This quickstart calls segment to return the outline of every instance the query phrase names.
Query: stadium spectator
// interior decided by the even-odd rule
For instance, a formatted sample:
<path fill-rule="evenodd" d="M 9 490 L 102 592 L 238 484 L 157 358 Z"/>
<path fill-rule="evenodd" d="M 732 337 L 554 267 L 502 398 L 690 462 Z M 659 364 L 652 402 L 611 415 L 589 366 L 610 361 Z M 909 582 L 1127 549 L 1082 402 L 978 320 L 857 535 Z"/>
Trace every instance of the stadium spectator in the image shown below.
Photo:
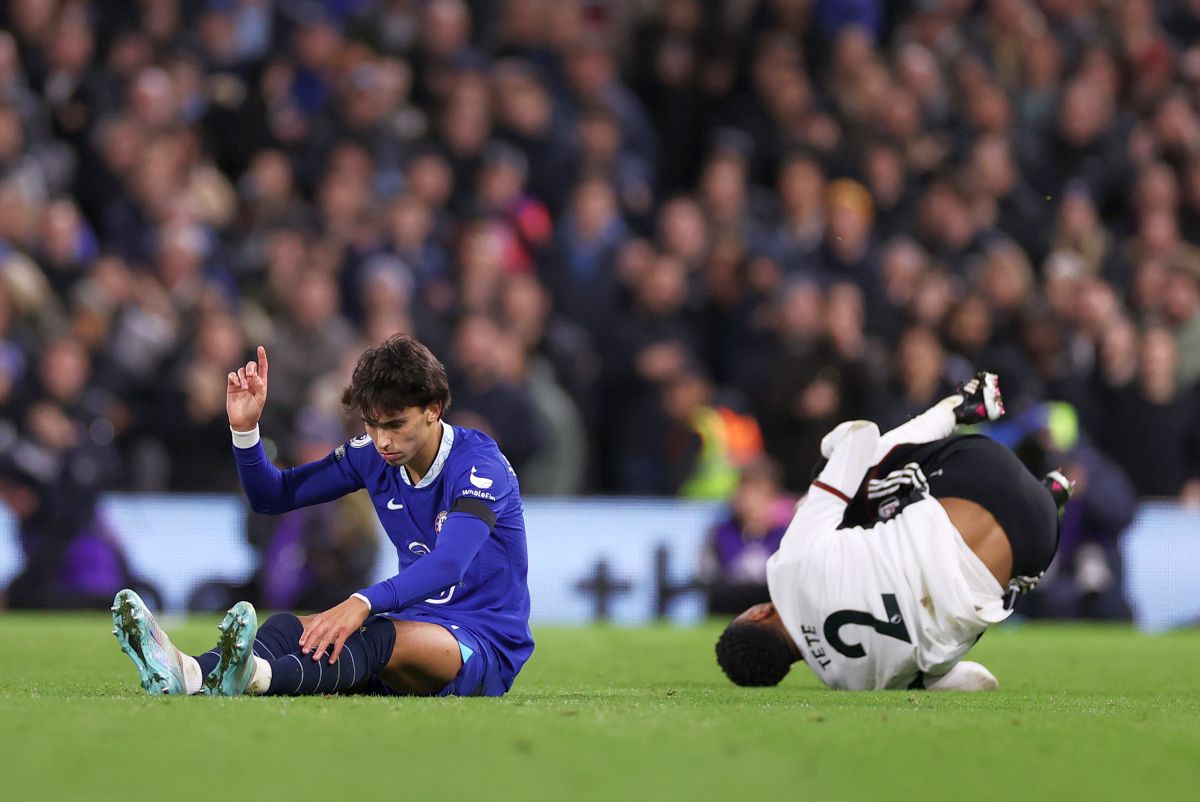
<path fill-rule="evenodd" d="M 1177 380 L 1182 387 L 1195 386 L 1200 378 L 1200 279 L 1197 274 L 1175 269 L 1171 274 L 1165 284 L 1163 311 L 1175 334 L 1178 350 Z"/>
<path fill-rule="evenodd" d="M 519 471 L 542 450 L 547 435 L 530 392 L 527 375 L 521 366 L 511 364 L 517 355 L 502 352 L 502 348 L 511 344 L 502 342 L 504 335 L 492 318 L 479 314 L 465 316 L 458 325 L 454 335 L 453 357 L 449 370 L 456 389 L 447 419 L 457 425 L 475 428 L 485 432 L 500 444 L 515 469 Z"/>
<path fill-rule="evenodd" d="M 791 285 L 784 294 L 777 312 L 779 321 L 769 355 L 761 364 L 763 375 L 755 379 L 750 391 L 761 419 L 767 451 L 782 465 L 785 487 L 799 487 L 811 471 L 813 449 L 828 428 L 826 424 L 837 417 L 843 408 L 863 410 L 854 404 L 864 397 L 855 388 L 857 373 L 853 362 L 843 366 L 837 353 L 826 338 L 826 328 L 832 319 L 816 282 L 802 281 Z M 861 324 L 861 314 L 857 314 L 836 324 L 839 329 L 850 329 Z"/>
<path fill-rule="evenodd" d="M 31 350 L 28 340 L 29 335 L 21 330 L 15 318 L 15 310 L 11 292 L 5 283 L 0 282 L 0 408 L 10 417 L 14 407 L 15 393 L 27 370 L 27 357 Z"/>
<path fill-rule="evenodd" d="M 989 425 L 987 433 L 1015 450 L 1025 465 L 1034 473 L 1061 468 L 1075 479 L 1071 499 L 1063 510 L 1058 551 L 1036 589 L 1022 603 L 1022 613 L 1034 617 L 1089 618 L 1128 620 L 1131 611 L 1122 594 L 1123 562 L 1119 546 L 1120 538 L 1136 514 L 1137 496 L 1131 483 L 1122 470 L 1090 443 L 1080 428 L 1076 411 L 1068 404 L 1057 402 L 1034 405 L 1012 420 Z"/>
<path fill-rule="evenodd" d="M 565 75 L 572 117 L 578 117 L 584 109 L 596 105 L 604 105 L 619 119 L 622 132 L 622 150 L 629 154 L 652 179 L 657 166 L 659 148 L 658 137 L 646 113 L 641 100 L 622 82 L 613 52 L 600 33 L 584 32 L 565 54 Z"/>
<path fill-rule="evenodd" d="M 579 175 L 595 172 L 611 176 L 624 213 L 629 218 L 647 225 L 653 209 L 654 198 L 650 165 L 636 156 L 622 149 L 623 131 L 620 118 L 606 105 L 594 105 L 583 109 L 577 117 L 575 138 L 578 144 L 578 156 L 575 171 Z"/>
<path fill-rule="evenodd" d="M 610 443 L 610 462 L 604 466 L 616 487 L 634 493 L 643 488 L 654 488 L 661 493 L 671 486 L 663 480 L 666 469 L 661 441 L 667 423 L 661 395 L 667 384 L 684 373 L 699 357 L 699 342 L 684 311 L 686 296 L 686 271 L 680 259 L 667 255 L 657 255 L 636 284 L 634 307 L 613 322 L 611 334 L 597 339 L 606 372 L 602 379 L 605 416 L 602 422 L 602 437 Z"/>
<path fill-rule="evenodd" d="M 583 420 L 578 408 L 556 378 L 554 369 L 547 360 L 526 350 L 525 343 L 515 334 L 501 331 L 493 345 L 498 374 L 509 385 L 526 389 L 533 415 L 528 425 L 543 432 L 541 444 L 523 464 L 521 475 L 522 489 L 531 495 L 573 495 L 581 492 L 589 466 L 587 456 L 588 442 Z"/>
<path fill-rule="evenodd" d="M 1079 181 L 1074 181 L 1067 186 L 1057 212 L 1052 243 L 1055 253 L 1072 252 L 1081 257 L 1089 274 L 1111 277 L 1115 271 L 1114 262 L 1117 258 L 1111 233 L 1102 223 L 1091 194 L 1086 185 Z"/>
<path fill-rule="evenodd" d="M 574 146 L 569 132 L 569 122 L 561 108 L 561 103 L 554 96 L 542 69 L 531 63 L 518 59 L 504 59 L 496 65 L 495 75 L 497 134 L 515 145 L 525 156 L 530 192 L 553 211 L 560 212 L 568 197 L 569 183 L 563 180 L 565 176 L 576 175 Z"/>
<path fill-rule="evenodd" d="M 920 326 L 915 326 L 906 330 L 900 338 L 894 359 L 893 374 L 893 400 L 891 404 L 895 411 L 882 414 L 885 424 L 891 426 L 898 425 L 931 405 L 932 401 L 947 395 L 954 388 L 947 352 L 934 331 Z"/>
<path fill-rule="evenodd" d="M 1012 412 L 1048 400 L 1071 401 L 1090 437 L 1144 493 L 1190 494 L 1191 457 L 1167 447 L 1162 477 L 1145 464 L 1147 437 L 1183 431 L 1199 371 L 1200 133 L 1191 38 L 1196 15 L 1182 3 L 759 3 L 733 14 L 733 4 L 678 0 L 595 15 L 578 3 L 153 3 L 144 8 L 80 1 L 12 4 L 0 10 L 0 406 L 12 413 L 37 391 L 36 365 L 65 334 L 84 344 L 93 388 L 113 398 L 121 488 L 219 483 L 228 456 L 197 447 L 180 456 L 176 442 L 202 443 L 212 416 L 183 414 L 171 433 L 154 423 L 165 408 L 204 410 L 202 383 L 180 378 L 240 338 L 270 343 L 277 363 L 271 427 L 287 450 L 290 423 L 341 370 L 346 352 L 406 329 L 448 357 L 463 322 L 482 317 L 522 348 L 499 356 L 509 382 L 564 389 L 587 431 L 584 491 L 669 492 L 639 468 L 639 446 L 666 425 L 662 391 L 685 368 L 710 378 L 715 396 L 742 395 L 792 491 L 805 486 L 822 426 L 884 408 L 884 427 L 929 404 L 973 362 L 1003 374 Z M 549 439 L 527 452 L 532 464 L 557 462 Z"/>
<path fill-rule="evenodd" d="M 225 387 L 218 368 L 240 358 L 246 349 L 245 339 L 236 320 L 226 313 L 218 311 L 207 314 L 198 322 L 195 340 L 166 375 L 150 403 L 139 409 L 138 423 L 155 434 L 171 454 L 189 454 L 189 459 L 171 461 L 168 490 L 191 492 L 235 492 L 239 486 L 235 466 L 226 466 L 220 441 L 227 426 L 223 413 Z"/>
<path fill-rule="evenodd" d="M 581 323 L 594 335 L 598 335 L 619 309 L 621 285 L 616 268 L 617 255 L 628 236 L 628 227 L 620 212 L 615 190 L 610 181 L 601 175 L 585 175 L 574 187 L 568 209 L 562 216 L 557 227 L 557 253 L 550 263 L 545 279 L 553 294 L 556 306 L 568 317 Z"/>
<path fill-rule="evenodd" d="M 1152 326 L 1142 333 L 1138 345 L 1138 364 L 1136 378 L 1113 394 L 1106 407 L 1107 415 L 1099 442 L 1125 467 L 1134 486 L 1141 496 L 1180 497 L 1190 501 L 1200 500 L 1200 398 L 1194 385 L 1182 387 L 1177 378 L 1178 347 L 1171 333 L 1161 326 Z"/>
<path fill-rule="evenodd" d="M 697 370 L 685 368 L 682 372 L 667 381 L 662 392 L 667 425 L 662 437 L 663 457 L 659 491 L 686 497 L 724 499 L 731 495 L 736 485 L 739 470 L 763 454 L 762 435 L 754 418 L 744 414 L 728 401 L 716 398 L 711 381 Z"/>
<path fill-rule="evenodd" d="M 781 164 L 777 184 L 780 201 L 780 212 L 774 235 L 774 254 L 786 273 L 793 275 L 814 270 L 817 254 L 825 238 L 827 215 L 824 171 L 818 160 L 811 155 L 801 151 L 789 155 Z"/>
<path fill-rule="evenodd" d="M 579 324 L 555 312 L 548 290 L 532 275 L 513 276 L 507 283 L 501 303 L 501 315 L 505 326 L 525 348 L 528 359 L 543 360 L 551 369 L 556 382 L 561 384 L 585 422 L 593 423 L 597 415 L 596 400 L 592 393 L 600 373 L 600 360 L 590 336 Z"/>
<path fill-rule="evenodd" d="M 343 353 L 355 338 L 350 326 L 340 315 L 338 290 L 331 277 L 316 267 L 300 271 L 295 278 L 295 284 L 287 289 L 287 310 L 277 323 L 272 342 L 273 364 L 273 403 L 286 421 L 291 421 L 314 382 L 337 366 Z"/>
<path fill-rule="evenodd" d="M 823 251 L 820 262 L 823 274 L 830 280 L 844 279 L 853 282 L 866 294 L 875 292 L 880 280 L 871 237 L 874 215 L 873 203 L 866 187 L 847 179 L 839 179 L 830 184 L 827 190 L 827 205 L 828 221 Z"/>
<path fill-rule="evenodd" d="M 532 271 L 538 260 L 543 257 L 552 237 L 552 222 L 548 211 L 544 205 L 526 192 L 526 182 L 529 170 L 528 158 L 518 149 L 504 142 L 494 141 L 485 146 L 478 175 L 477 201 L 482 213 L 498 217 L 509 229 L 508 236 L 516 253 L 515 258 L 521 270 L 525 272 Z"/>
<path fill-rule="evenodd" d="M 785 493 L 780 484 L 781 475 L 777 465 L 765 458 L 752 462 L 742 470 L 736 489 L 729 501 L 729 515 L 711 529 L 704 553 L 702 579 L 704 583 L 708 614 L 713 615 L 726 615 L 738 613 L 747 606 L 769 600 L 766 582 L 766 560 L 777 549 L 792 515 L 795 499 Z"/>
<path fill-rule="evenodd" d="M 15 420 L 0 427 L 0 496 L 16 516 L 24 565 L 7 590 L 8 604 L 20 608 L 96 606 L 116 586 L 131 580 L 129 569 L 97 509 L 100 491 L 111 488 L 119 474 L 119 455 L 115 446 L 114 399 L 91 382 L 91 363 L 87 351 L 78 340 L 66 335 L 48 341 L 17 398 Z"/>

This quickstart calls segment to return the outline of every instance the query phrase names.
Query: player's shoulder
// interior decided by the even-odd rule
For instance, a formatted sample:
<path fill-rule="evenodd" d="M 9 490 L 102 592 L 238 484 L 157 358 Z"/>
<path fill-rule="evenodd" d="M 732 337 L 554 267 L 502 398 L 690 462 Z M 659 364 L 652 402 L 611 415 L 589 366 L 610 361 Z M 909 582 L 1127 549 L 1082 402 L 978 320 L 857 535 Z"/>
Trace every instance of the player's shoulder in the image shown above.
<path fill-rule="evenodd" d="M 493 481 L 500 481 L 506 484 L 515 474 L 509 462 L 493 439 L 482 431 L 454 426 L 454 443 L 446 464 L 446 474 L 452 480 L 468 476 L 486 475 Z"/>
<path fill-rule="evenodd" d="M 352 438 L 335 448 L 332 454 L 335 462 L 346 461 L 360 471 L 374 467 L 384 462 L 382 458 L 374 447 L 369 435 L 362 434 Z"/>
<path fill-rule="evenodd" d="M 448 467 L 456 468 L 472 461 L 486 460 L 498 462 L 506 462 L 496 442 L 490 436 L 479 430 L 453 426 L 454 442 L 447 463 Z"/>

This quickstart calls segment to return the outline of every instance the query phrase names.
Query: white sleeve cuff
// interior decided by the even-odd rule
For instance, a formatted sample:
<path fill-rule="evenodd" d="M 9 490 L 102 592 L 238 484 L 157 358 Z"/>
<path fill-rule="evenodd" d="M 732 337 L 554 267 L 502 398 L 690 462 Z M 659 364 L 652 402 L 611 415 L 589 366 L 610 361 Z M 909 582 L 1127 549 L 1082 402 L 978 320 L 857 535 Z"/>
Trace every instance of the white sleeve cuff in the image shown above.
<path fill-rule="evenodd" d="M 256 425 L 252 430 L 245 432 L 234 430 L 231 426 L 232 440 L 235 447 L 244 449 L 253 447 L 259 443 L 261 439 L 259 427 Z"/>
<path fill-rule="evenodd" d="M 370 600 L 361 593 L 356 592 L 351 595 L 352 598 L 357 598 L 363 601 L 367 605 L 368 611 L 372 611 L 372 606 Z"/>

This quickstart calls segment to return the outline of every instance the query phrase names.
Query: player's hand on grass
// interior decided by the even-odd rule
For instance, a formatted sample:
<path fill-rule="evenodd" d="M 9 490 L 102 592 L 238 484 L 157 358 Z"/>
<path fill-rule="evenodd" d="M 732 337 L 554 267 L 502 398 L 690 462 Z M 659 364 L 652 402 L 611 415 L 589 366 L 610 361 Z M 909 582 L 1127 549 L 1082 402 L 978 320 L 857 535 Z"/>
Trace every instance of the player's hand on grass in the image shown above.
<path fill-rule="evenodd" d="M 265 347 L 259 346 L 257 350 L 257 363 L 252 361 L 236 371 L 228 373 L 226 406 L 230 425 L 236 431 L 246 432 L 252 430 L 258 423 L 265 405 L 267 393 L 268 373 L 269 369 Z"/>
<path fill-rule="evenodd" d="M 332 664 L 337 661 L 346 639 L 359 630 L 370 613 L 368 606 L 361 599 L 351 597 L 334 608 L 311 617 L 307 621 L 299 641 L 303 653 L 312 655 L 312 660 L 319 660 L 329 646 L 333 647 L 328 663 Z"/>

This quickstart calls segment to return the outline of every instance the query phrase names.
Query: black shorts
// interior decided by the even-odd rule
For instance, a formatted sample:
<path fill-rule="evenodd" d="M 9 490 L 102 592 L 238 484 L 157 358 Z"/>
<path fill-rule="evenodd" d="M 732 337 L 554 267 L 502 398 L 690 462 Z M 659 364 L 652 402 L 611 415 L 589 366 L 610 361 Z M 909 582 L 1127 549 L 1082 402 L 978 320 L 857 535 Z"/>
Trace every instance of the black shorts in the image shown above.
<path fill-rule="evenodd" d="M 923 444 L 904 444 L 893 449 L 880 464 L 871 470 L 848 510 L 842 525 L 867 525 L 891 516 L 910 499 L 908 493 L 924 494 L 925 489 L 905 483 L 905 466 L 916 463 L 929 493 L 935 498 L 960 498 L 975 502 L 991 513 L 1006 534 L 1013 550 L 1013 577 L 1036 577 L 1047 568 L 1056 551 L 1059 538 L 1059 517 L 1054 499 L 1042 482 L 1025 467 L 1010 449 L 983 435 L 961 435 Z M 881 487 L 878 480 L 897 472 L 897 479 Z M 876 480 L 875 490 L 870 492 L 871 480 Z"/>

